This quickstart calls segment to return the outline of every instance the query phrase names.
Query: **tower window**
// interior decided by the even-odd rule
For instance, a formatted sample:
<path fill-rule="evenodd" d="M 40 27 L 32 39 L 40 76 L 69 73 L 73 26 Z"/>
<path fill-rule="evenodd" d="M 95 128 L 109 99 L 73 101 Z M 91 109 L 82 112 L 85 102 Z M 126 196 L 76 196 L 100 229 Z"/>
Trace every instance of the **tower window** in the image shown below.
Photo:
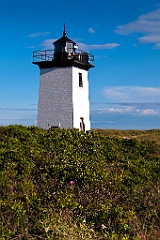
<path fill-rule="evenodd" d="M 82 89 L 83 86 L 82 73 L 79 73 L 79 87 L 81 87 Z"/>
<path fill-rule="evenodd" d="M 67 42 L 67 51 L 68 53 L 72 53 L 73 51 L 73 43 L 71 43 Z"/>

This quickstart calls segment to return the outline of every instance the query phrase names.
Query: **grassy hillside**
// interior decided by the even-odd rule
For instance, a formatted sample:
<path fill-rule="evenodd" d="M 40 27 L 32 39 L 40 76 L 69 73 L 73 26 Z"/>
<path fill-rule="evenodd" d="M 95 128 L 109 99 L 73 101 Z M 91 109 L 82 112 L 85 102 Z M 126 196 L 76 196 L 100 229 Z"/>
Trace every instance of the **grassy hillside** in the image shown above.
<path fill-rule="evenodd" d="M 16 126 L 0 127 L 0 176 L 1 180 L 0 184 L 1 194 L 0 202 L 1 206 L 0 210 L 1 220 L 1 239 L 53 239 L 57 240 L 61 239 L 66 240 L 86 239 L 139 240 L 156 240 L 160 239 L 160 200 L 159 196 L 160 172 L 160 145 L 159 130 L 141 131 L 127 131 L 105 130 L 97 129 L 86 134 L 75 130 L 69 130 L 51 129 L 47 131 L 34 127 L 25 127 Z"/>

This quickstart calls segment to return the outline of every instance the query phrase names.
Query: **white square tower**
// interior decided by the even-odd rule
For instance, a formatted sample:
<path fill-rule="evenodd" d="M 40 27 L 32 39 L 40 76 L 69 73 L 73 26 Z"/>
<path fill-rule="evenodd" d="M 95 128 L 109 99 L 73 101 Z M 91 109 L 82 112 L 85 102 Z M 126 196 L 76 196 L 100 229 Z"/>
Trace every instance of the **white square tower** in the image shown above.
<path fill-rule="evenodd" d="M 39 128 L 47 129 L 51 127 L 70 128 L 77 128 L 82 131 L 90 130 L 90 114 L 89 91 L 88 70 L 94 66 L 94 57 L 86 52 L 83 52 L 77 49 L 76 43 L 69 39 L 66 35 L 65 26 L 64 27 L 63 36 L 52 44 L 54 44 L 54 50 L 50 50 L 36 51 L 33 52 L 33 64 L 39 65 L 40 71 L 40 83 L 39 92 L 38 111 L 38 115 L 37 124 Z"/>

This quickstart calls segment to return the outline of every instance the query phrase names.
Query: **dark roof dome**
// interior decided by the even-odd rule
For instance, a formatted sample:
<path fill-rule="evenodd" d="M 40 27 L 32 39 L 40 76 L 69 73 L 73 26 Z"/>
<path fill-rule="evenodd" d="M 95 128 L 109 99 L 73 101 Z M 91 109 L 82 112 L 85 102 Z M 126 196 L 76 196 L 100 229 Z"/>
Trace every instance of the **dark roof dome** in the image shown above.
<path fill-rule="evenodd" d="M 33 63 L 39 65 L 40 69 L 45 68 L 56 67 L 75 66 L 88 71 L 90 67 L 94 67 L 94 56 L 90 54 L 79 49 L 77 44 L 66 36 L 65 23 L 64 25 L 64 29 L 62 37 L 57 40 L 53 43 L 55 49 L 51 49 L 39 51 L 34 51 L 33 54 Z M 39 61 L 35 61 L 36 58 Z"/>
<path fill-rule="evenodd" d="M 75 44 L 76 44 L 76 43 L 67 37 L 65 27 L 65 23 L 64 26 L 63 36 L 54 42 L 53 44 L 61 43 L 68 42 Z"/>

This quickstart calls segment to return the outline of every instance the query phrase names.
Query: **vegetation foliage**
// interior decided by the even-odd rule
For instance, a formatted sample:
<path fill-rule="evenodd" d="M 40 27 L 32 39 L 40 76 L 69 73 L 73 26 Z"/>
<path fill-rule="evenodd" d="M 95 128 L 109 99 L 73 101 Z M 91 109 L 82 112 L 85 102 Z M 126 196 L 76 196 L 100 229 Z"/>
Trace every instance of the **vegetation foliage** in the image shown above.
<path fill-rule="evenodd" d="M 160 239 L 160 200 L 159 196 L 160 192 L 159 188 L 160 180 L 160 148 L 159 141 L 151 141 L 151 138 L 144 141 L 144 136 L 149 135 L 160 134 L 159 130 L 154 130 L 151 132 L 133 132 L 127 133 L 113 130 L 109 132 L 100 130 L 92 131 L 88 133 L 80 132 L 74 129 L 69 130 L 51 129 L 45 131 L 36 127 L 28 127 L 13 125 L 14 126 L 0 127 L 0 176 L 1 180 L 0 184 L 1 194 L 0 202 L 1 228 L 1 235 L 0 239 L 49 239 L 62 240 L 91 239 L 134 240 L 156 240 Z"/>

